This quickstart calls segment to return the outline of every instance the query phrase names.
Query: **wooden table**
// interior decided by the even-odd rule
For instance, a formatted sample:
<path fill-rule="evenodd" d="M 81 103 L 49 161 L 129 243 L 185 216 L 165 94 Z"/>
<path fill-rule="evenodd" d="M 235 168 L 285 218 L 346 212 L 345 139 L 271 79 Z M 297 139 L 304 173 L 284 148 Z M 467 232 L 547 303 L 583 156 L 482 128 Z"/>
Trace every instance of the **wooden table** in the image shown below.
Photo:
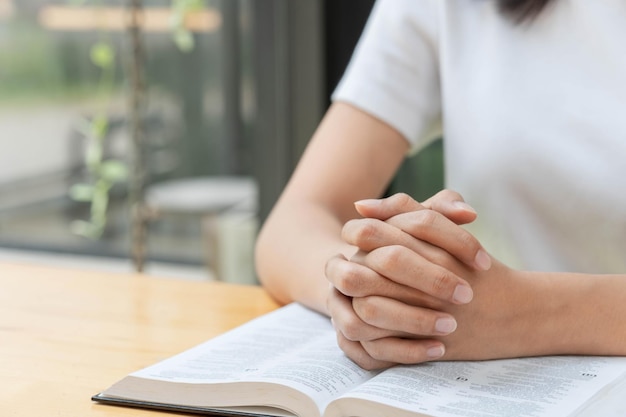
<path fill-rule="evenodd" d="M 155 416 L 155 412 L 99 405 L 91 401 L 90 397 L 130 373 L 195 345 L 278 307 L 260 287 L 238 286 L 231 284 L 164 279 L 132 274 L 112 274 L 1 263 L 0 268 L 0 416 L 5 417 L 20 417 Z"/>
<path fill-rule="evenodd" d="M 0 417 L 153 417 L 177 414 L 95 404 L 89 398 L 130 373 L 171 356 L 276 308 L 277 304 L 259 287 L 209 282 L 199 282 L 157 278 L 140 275 L 102 273 L 0 263 Z M 613 389 L 614 400 L 599 405 L 584 416 L 626 417 L 626 381 Z"/>

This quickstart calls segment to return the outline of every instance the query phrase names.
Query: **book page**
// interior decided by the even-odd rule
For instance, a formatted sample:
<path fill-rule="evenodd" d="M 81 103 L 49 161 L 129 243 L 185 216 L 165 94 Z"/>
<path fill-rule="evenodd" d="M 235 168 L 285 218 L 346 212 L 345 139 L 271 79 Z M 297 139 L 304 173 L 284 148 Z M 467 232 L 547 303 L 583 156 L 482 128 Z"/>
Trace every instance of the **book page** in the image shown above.
<path fill-rule="evenodd" d="M 577 417 L 622 417 L 626 416 L 626 378 L 622 378 L 601 392 L 589 405 L 584 407 L 580 413 L 576 414 Z"/>
<path fill-rule="evenodd" d="M 334 330 L 328 318 L 297 304 L 291 304 L 248 323 L 178 355 L 132 374 L 135 377 L 163 381 L 197 384 L 263 381 L 288 385 L 308 395 L 321 409 L 333 398 L 372 377 L 375 373 L 365 371 L 348 359 L 337 346 Z"/>
<path fill-rule="evenodd" d="M 349 393 L 345 396 L 367 400 L 366 406 L 371 407 L 370 401 L 384 402 L 400 409 L 437 417 L 550 417 L 571 415 L 599 391 L 619 380 L 626 370 L 626 358 L 574 356 L 553 356 L 477 362 L 436 362 L 415 366 L 402 366 L 387 370 Z M 352 409 L 349 400 L 342 400 L 330 406 L 328 416 L 335 416 Z M 410 413 L 384 411 L 379 414 L 369 411 L 368 416 L 404 416 Z"/>

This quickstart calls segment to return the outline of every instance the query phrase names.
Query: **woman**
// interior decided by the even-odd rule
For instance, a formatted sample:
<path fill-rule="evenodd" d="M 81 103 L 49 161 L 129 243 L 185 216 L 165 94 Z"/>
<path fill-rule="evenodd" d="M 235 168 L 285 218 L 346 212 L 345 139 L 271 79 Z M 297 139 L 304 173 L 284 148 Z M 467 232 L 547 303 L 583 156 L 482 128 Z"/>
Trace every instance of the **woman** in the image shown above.
<path fill-rule="evenodd" d="M 481 359 L 550 354 L 626 355 L 626 164 L 626 24 L 626 2 L 575 0 L 462 1 L 458 0 L 379 0 L 330 107 L 283 193 L 261 231 L 257 245 L 257 269 L 262 283 L 280 302 L 298 301 L 332 317 L 339 344 L 349 357 L 366 369 L 431 360 Z M 402 194 L 377 201 L 407 153 L 418 151 L 443 132 L 448 189 L 421 204 Z"/>

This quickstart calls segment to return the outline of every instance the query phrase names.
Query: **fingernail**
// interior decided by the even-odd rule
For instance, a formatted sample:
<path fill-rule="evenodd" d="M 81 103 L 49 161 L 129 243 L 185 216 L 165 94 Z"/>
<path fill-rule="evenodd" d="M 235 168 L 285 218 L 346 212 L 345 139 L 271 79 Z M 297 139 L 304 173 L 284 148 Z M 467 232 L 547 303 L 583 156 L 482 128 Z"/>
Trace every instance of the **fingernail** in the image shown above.
<path fill-rule="evenodd" d="M 445 349 L 443 345 L 439 345 L 427 349 L 426 353 L 428 358 L 431 359 L 435 359 L 439 358 L 443 356 L 445 352 Z"/>
<path fill-rule="evenodd" d="M 481 270 L 489 270 L 492 264 L 491 259 L 487 252 L 482 249 L 480 249 L 477 253 L 474 261 L 476 266 Z"/>
<path fill-rule="evenodd" d="M 453 296 L 453 300 L 458 303 L 463 304 L 469 303 L 473 297 L 473 291 L 469 286 L 465 285 L 457 285 L 454 291 Z"/>
<path fill-rule="evenodd" d="M 461 201 L 455 201 L 454 200 L 453 205 L 459 209 L 472 212 L 472 213 L 476 213 L 476 210 L 471 206 L 465 202 Z"/>
<path fill-rule="evenodd" d="M 455 319 L 450 317 L 441 318 L 435 321 L 435 329 L 438 333 L 443 334 L 449 334 L 455 331 L 457 327 L 457 323 Z"/>
<path fill-rule="evenodd" d="M 354 204 L 357 205 L 368 207 L 376 207 L 380 205 L 381 204 L 381 200 L 375 199 L 363 199 L 365 200 L 360 200 L 355 202 Z"/>

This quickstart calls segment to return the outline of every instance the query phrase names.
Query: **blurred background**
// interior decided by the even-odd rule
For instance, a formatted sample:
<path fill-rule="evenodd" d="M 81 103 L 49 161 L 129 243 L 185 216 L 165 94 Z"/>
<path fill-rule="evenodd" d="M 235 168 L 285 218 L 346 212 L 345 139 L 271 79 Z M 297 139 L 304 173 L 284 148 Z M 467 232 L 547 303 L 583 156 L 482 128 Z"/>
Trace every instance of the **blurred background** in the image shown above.
<path fill-rule="evenodd" d="M 128 271 L 138 266 L 131 261 L 140 241 L 143 266 L 148 273 L 198 279 L 211 279 L 256 284 L 252 254 L 256 232 L 288 179 L 304 147 L 329 104 L 329 98 L 346 66 L 374 0 L 148 0 L 140 1 L 50 0 L 0 0 L 0 259 Z M 443 181 L 441 140 L 406 162 L 388 192 L 405 191 L 422 200 L 441 188 Z M 133 239 L 132 199 L 139 188 L 144 198 L 141 214 L 145 228 L 140 239 Z M 140 51 L 128 28 L 134 5 L 143 7 L 139 17 Z M 133 129 L 137 122 L 143 127 L 139 140 Z M 142 78 L 139 88 L 132 78 L 139 73 Z"/>

